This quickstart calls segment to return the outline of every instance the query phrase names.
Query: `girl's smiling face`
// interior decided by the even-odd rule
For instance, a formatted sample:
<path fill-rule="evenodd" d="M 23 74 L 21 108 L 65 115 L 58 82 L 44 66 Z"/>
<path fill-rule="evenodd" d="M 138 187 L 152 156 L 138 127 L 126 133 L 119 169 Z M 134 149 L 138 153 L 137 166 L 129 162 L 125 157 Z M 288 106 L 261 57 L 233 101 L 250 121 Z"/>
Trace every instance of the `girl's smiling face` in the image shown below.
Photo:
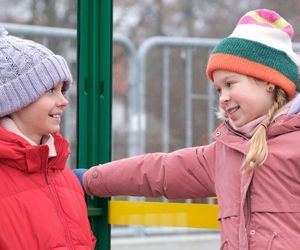
<path fill-rule="evenodd" d="M 268 83 L 248 76 L 228 71 L 220 70 L 216 70 L 213 74 L 214 83 L 215 87 L 219 94 L 219 104 L 221 108 L 225 111 L 227 117 L 233 122 L 236 127 L 240 127 L 261 116 L 266 115 L 268 111 L 272 105 L 274 97 L 273 92 L 270 92 L 270 87 L 274 87 L 274 85 Z"/>
<path fill-rule="evenodd" d="M 25 107 L 15 112 L 10 115 L 15 122 L 17 126 L 23 134 L 35 142 L 35 143 L 40 144 L 41 139 L 44 135 L 48 135 L 51 133 L 56 132 L 60 130 L 60 124 L 62 115 L 68 103 L 64 96 L 63 82 L 59 82 L 58 84 L 48 91 L 37 100 Z"/>

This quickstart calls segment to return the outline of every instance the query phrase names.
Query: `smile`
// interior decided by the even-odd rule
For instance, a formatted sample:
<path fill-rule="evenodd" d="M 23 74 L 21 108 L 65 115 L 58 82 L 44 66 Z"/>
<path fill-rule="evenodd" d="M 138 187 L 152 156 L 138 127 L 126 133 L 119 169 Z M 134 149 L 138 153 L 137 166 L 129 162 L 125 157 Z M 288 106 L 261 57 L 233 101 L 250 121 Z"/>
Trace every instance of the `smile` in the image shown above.
<path fill-rule="evenodd" d="M 227 113 L 230 115 L 236 112 L 239 108 L 239 106 L 238 106 L 231 108 L 227 109 Z"/>
<path fill-rule="evenodd" d="M 237 114 L 238 114 L 237 112 L 240 108 L 240 106 L 234 106 L 236 107 L 229 108 L 226 110 L 227 112 L 228 117 L 233 120 L 234 120 L 237 118 Z"/>
<path fill-rule="evenodd" d="M 49 116 L 54 119 L 58 121 L 62 120 L 61 119 L 61 116 L 63 115 L 60 114 L 50 114 Z"/>

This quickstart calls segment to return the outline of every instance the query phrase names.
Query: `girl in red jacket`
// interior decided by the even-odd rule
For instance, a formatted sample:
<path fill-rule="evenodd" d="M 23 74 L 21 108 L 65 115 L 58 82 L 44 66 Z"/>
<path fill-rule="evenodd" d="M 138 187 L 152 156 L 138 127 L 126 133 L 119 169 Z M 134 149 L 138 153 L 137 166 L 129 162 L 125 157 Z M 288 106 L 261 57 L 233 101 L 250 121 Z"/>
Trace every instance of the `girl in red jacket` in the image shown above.
<path fill-rule="evenodd" d="M 68 143 L 59 133 L 61 118 L 68 103 L 64 96 L 72 80 L 70 71 L 64 58 L 54 54 L 50 50 L 39 44 L 8 35 L 5 30 L 1 30 L 0 39 L 0 226 L 0 249 L 22 250 L 59 249 L 94 249 L 95 241 L 91 231 L 87 215 L 86 205 L 82 189 L 76 177 L 66 165 L 66 161 L 69 155 Z"/>
<path fill-rule="evenodd" d="M 278 14 L 272 10 L 260 9 L 246 13 L 241 19 L 231 35 L 220 42 L 215 48 L 210 56 L 207 67 L 207 74 L 219 94 L 219 104 L 224 121 L 213 134 L 214 142 L 205 146 L 184 149 L 169 153 L 156 153 L 143 155 L 94 167 L 86 172 L 82 169 L 76 171 L 87 193 L 99 196 L 126 195 L 151 196 L 165 196 L 169 198 L 193 198 L 218 196 L 219 218 L 221 226 L 221 249 L 232 250 L 298 250 L 300 245 L 300 103 L 300 95 L 295 92 L 298 81 L 298 58 L 292 48 L 293 27 Z"/>

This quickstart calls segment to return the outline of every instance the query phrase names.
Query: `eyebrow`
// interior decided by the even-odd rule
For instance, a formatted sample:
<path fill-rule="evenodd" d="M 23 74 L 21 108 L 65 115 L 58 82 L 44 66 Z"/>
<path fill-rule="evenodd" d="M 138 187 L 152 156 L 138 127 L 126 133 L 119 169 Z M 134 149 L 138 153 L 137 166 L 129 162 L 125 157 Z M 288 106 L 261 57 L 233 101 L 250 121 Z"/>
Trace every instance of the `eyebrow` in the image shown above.
<path fill-rule="evenodd" d="M 223 80 L 228 80 L 228 78 L 232 79 L 233 78 L 234 79 L 240 77 L 236 75 L 231 74 L 233 75 L 231 75 L 225 76 Z"/>
<path fill-rule="evenodd" d="M 220 79 L 222 81 L 220 82 L 225 82 L 229 80 L 234 80 L 239 76 L 233 75 L 230 75 L 226 76 Z"/>

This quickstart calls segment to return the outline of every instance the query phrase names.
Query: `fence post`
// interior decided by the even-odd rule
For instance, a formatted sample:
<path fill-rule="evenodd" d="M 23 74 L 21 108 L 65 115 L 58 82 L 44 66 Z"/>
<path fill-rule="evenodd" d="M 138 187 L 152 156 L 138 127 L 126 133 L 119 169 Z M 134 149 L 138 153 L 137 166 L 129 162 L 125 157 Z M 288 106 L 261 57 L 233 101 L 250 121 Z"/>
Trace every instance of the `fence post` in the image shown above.
<path fill-rule="evenodd" d="M 112 67 L 112 58 L 111 54 L 112 48 L 112 0 L 101 1 L 95 0 L 83 1 L 85 0 L 78 0 L 78 34 L 77 38 L 78 44 L 78 100 L 77 105 L 78 109 L 77 120 L 77 130 L 78 142 L 77 146 L 78 156 L 78 167 L 85 168 L 110 161 L 111 153 L 111 123 L 112 81 L 111 77 Z M 96 250 L 110 250 L 110 226 L 108 223 L 108 199 L 91 198 L 87 198 L 90 222 L 94 233 L 98 240 Z"/>

